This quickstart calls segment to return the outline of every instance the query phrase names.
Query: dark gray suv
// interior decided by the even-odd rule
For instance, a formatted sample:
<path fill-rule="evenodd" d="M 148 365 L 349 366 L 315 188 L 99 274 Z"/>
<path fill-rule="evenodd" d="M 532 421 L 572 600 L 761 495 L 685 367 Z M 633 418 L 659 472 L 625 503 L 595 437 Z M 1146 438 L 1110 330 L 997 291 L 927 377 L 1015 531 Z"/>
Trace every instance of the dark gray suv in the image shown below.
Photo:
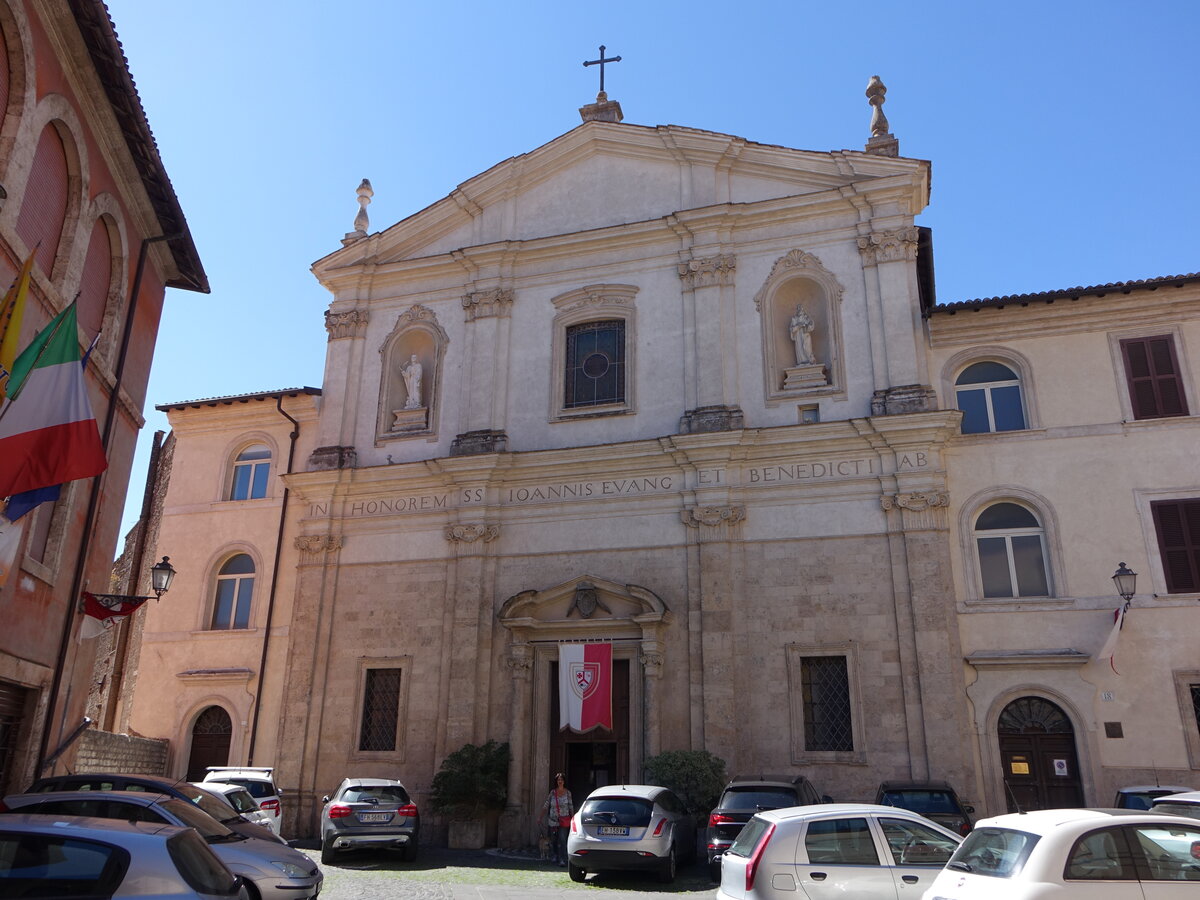
<path fill-rule="evenodd" d="M 716 808 L 710 812 L 706 832 L 706 852 L 710 876 L 715 881 L 721 881 L 720 857 L 732 844 L 751 817 L 759 812 L 787 807 L 804 806 L 831 802 L 831 798 L 820 795 L 805 776 L 758 775 L 754 776 L 736 776 L 727 783 Z"/>

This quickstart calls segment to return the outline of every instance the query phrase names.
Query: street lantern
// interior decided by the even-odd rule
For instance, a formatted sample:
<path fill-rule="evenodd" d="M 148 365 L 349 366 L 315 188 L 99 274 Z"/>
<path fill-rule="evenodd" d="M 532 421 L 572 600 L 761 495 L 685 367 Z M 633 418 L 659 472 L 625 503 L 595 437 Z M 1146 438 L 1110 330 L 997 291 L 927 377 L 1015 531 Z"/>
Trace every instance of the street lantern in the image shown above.
<path fill-rule="evenodd" d="M 1136 592 L 1136 582 L 1137 574 L 1126 567 L 1125 562 L 1120 562 L 1119 567 L 1112 578 L 1118 593 L 1127 605 Z"/>
<path fill-rule="evenodd" d="M 169 590 L 176 572 L 169 562 L 169 557 L 164 556 L 161 561 L 151 568 L 151 576 L 152 588 L 157 599 Z"/>

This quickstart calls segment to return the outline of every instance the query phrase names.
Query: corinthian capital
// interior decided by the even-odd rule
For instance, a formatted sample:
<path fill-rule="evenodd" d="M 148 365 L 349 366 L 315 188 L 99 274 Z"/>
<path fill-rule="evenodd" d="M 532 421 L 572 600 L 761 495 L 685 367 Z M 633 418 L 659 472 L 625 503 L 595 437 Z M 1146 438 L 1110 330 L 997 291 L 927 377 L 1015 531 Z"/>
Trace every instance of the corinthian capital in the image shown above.
<path fill-rule="evenodd" d="M 881 502 L 884 511 L 896 508 L 913 512 L 920 512 L 928 509 L 949 507 L 949 496 L 947 491 L 930 491 L 924 492 L 898 493 L 894 495 L 882 495 Z"/>
<path fill-rule="evenodd" d="M 295 538 L 294 545 L 301 553 L 312 555 L 332 552 L 341 548 L 343 544 L 342 535 L 325 534 L 323 535 L 300 535 Z"/>
<path fill-rule="evenodd" d="M 876 232 L 858 237 L 857 243 L 865 265 L 874 265 L 879 263 L 915 259 L 919 234 L 918 226 L 906 226 L 896 230 Z"/>
<path fill-rule="evenodd" d="M 325 325 L 329 336 L 328 341 L 342 338 L 359 337 L 365 334 L 368 317 L 368 311 L 364 309 L 353 309 L 347 311 L 335 312 L 331 310 L 325 312 Z"/>
<path fill-rule="evenodd" d="M 745 519 L 746 515 L 745 508 L 740 506 L 728 506 L 724 507 L 692 507 L 680 511 L 681 519 L 686 526 L 693 528 L 697 528 L 702 525 L 711 527 L 735 525 Z"/>
<path fill-rule="evenodd" d="M 489 290 L 472 292 L 462 297 L 462 304 L 467 316 L 468 321 L 490 317 L 504 318 L 509 316 L 515 297 L 513 290 L 497 288 Z"/>
<path fill-rule="evenodd" d="M 685 289 L 690 290 L 700 287 L 719 285 L 727 286 L 733 284 L 733 277 L 736 267 L 736 258 L 732 255 L 719 255 L 705 258 L 695 258 L 677 265 L 677 270 Z"/>

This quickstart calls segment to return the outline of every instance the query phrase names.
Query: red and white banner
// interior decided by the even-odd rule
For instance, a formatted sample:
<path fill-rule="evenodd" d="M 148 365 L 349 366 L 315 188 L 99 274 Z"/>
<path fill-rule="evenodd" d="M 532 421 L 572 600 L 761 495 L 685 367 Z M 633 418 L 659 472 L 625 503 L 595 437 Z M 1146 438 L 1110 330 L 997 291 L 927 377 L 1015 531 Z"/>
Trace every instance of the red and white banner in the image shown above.
<path fill-rule="evenodd" d="M 598 727 L 612 729 L 612 643 L 601 643 L 564 643 L 559 645 L 559 683 L 560 729 L 568 728 L 581 734 Z"/>

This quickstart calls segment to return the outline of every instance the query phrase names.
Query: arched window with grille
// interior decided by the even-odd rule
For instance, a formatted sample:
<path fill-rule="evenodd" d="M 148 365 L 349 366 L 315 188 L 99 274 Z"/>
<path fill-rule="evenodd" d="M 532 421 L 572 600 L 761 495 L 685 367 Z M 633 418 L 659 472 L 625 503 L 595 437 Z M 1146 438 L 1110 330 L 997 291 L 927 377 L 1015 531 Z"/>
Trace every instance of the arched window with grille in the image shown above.
<path fill-rule="evenodd" d="M 44 128 L 39 139 L 17 222 L 17 232 L 30 249 L 37 247 L 36 258 L 38 266 L 49 278 L 52 274 L 68 209 L 70 179 L 66 151 L 63 139 L 52 122 Z"/>
<path fill-rule="evenodd" d="M 963 413 L 961 429 L 963 434 L 989 433 L 1021 430 L 1027 428 L 1020 376 L 1010 366 L 998 361 L 987 360 L 973 363 L 962 370 L 955 380 L 956 405 Z"/>
<path fill-rule="evenodd" d="M 1037 515 L 1027 507 L 1008 501 L 991 504 L 980 512 L 974 522 L 974 534 L 983 597 L 991 599 L 1026 597 L 1045 597 L 1051 595 L 1044 528 Z"/>
<path fill-rule="evenodd" d="M 265 444 L 257 443 L 243 449 L 234 460 L 229 496 L 229 500 L 240 500 L 259 499 L 266 496 L 272 456 L 271 450 Z"/>
<path fill-rule="evenodd" d="M 214 601 L 210 629 L 215 630 L 244 629 L 249 627 L 249 622 L 255 577 L 255 567 L 252 559 L 246 554 L 238 554 L 228 559 L 221 567 L 215 579 Z"/>

